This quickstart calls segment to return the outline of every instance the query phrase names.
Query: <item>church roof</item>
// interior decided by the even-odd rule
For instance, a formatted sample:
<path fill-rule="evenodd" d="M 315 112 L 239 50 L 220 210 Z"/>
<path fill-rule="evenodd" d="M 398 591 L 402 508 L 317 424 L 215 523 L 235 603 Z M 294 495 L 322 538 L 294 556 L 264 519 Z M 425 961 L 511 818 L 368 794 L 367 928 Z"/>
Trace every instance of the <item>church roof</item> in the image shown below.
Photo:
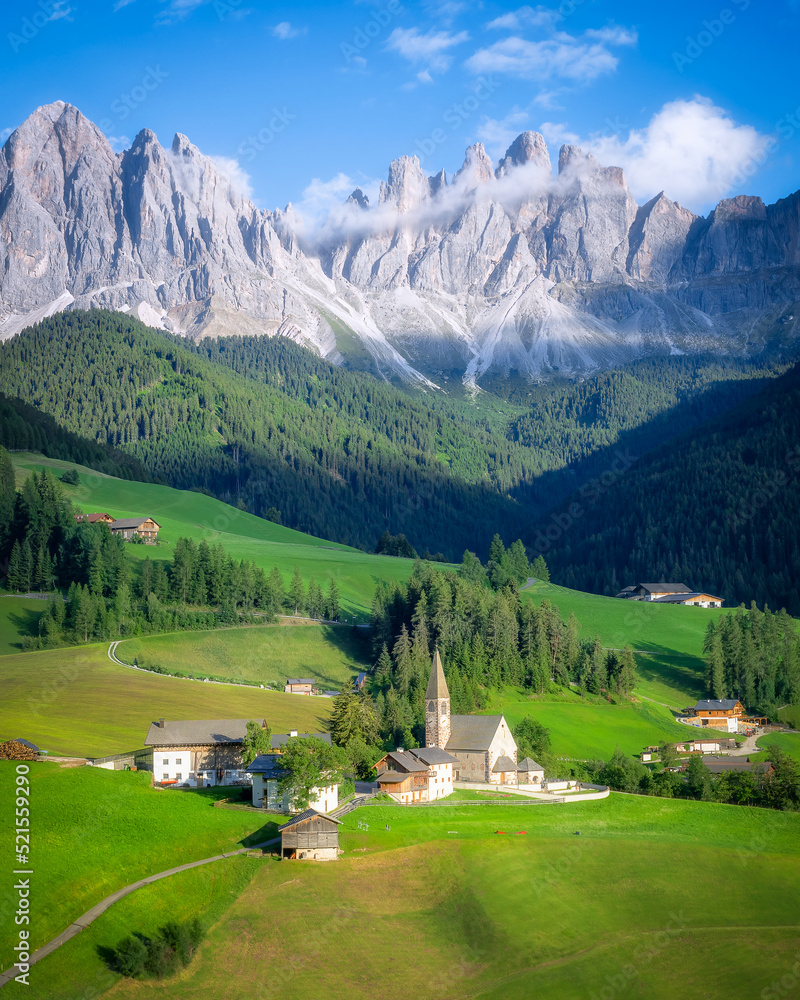
<path fill-rule="evenodd" d="M 497 773 L 513 771 L 516 772 L 517 766 L 515 762 L 509 757 L 505 755 L 500 755 L 492 768 L 492 773 Z"/>
<path fill-rule="evenodd" d="M 529 757 L 527 757 L 518 763 L 517 768 L 518 771 L 523 771 L 544 770 L 542 766 Z"/>
<path fill-rule="evenodd" d="M 468 750 L 483 751 L 488 750 L 495 736 L 503 718 L 502 716 L 460 715 L 452 715 L 450 721 L 450 737 L 445 749 L 449 752 L 456 750 Z"/>
<path fill-rule="evenodd" d="M 447 763 L 457 763 L 458 759 L 438 747 L 427 747 L 425 748 L 420 748 L 409 751 L 415 757 L 427 765 Z"/>
<path fill-rule="evenodd" d="M 438 649 L 434 653 L 429 681 L 426 692 L 426 699 L 441 699 L 450 697 L 444 674 L 440 655 Z"/>

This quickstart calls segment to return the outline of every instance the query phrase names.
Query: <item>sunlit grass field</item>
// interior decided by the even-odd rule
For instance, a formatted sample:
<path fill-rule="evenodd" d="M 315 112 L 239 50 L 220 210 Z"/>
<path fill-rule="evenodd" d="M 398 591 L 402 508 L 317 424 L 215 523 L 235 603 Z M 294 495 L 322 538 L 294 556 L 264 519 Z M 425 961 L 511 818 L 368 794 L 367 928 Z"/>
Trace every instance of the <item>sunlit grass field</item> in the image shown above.
<path fill-rule="evenodd" d="M 186 873 L 139 891 L 37 967 L 30 989 L 11 984 L 8 996 L 71 1000 L 83 990 L 127 998 L 238 1000 L 270 994 L 294 1000 L 313 996 L 399 1000 L 415 997 L 575 1000 L 619 995 L 663 1000 L 696 995 L 712 1000 L 758 996 L 782 970 L 791 968 L 800 940 L 796 902 L 800 889 L 800 816 L 711 804 L 613 795 L 604 801 L 556 806 L 463 805 L 437 808 L 373 807 L 346 816 L 340 841 L 345 853 L 337 863 L 307 864 L 271 860 L 222 862 L 220 872 Z M 150 934 L 170 918 L 188 913 L 188 899 L 211 929 L 192 966 L 168 982 L 117 980 L 107 972 L 98 951 L 136 929 Z M 717 891 L 690 891 L 712 884 Z"/>

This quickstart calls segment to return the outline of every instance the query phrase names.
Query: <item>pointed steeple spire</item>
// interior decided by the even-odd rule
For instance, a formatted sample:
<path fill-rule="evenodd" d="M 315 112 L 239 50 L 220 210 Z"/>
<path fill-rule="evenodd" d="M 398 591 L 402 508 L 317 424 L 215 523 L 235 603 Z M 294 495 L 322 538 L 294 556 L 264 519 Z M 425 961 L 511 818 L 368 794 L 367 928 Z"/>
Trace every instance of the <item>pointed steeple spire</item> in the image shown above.
<path fill-rule="evenodd" d="M 449 699 L 449 692 L 443 670 L 441 658 L 437 647 L 434 654 L 431 671 L 425 697 L 428 699 Z"/>

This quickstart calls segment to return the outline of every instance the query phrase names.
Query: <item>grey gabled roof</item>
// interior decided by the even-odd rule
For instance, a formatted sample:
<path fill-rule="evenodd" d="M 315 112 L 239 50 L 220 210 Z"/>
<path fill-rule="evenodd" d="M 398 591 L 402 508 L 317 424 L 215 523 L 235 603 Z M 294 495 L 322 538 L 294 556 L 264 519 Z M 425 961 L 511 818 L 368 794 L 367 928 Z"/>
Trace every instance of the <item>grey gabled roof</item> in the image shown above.
<path fill-rule="evenodd" d="M 280 755 L 276 754 L 265 754 L 257 756 L 249 765 L 246 765 L 246 771 L 255 774 L 262 774 L 272 776 L 277 776 L 285 773 L 285 769 L 280 766 Z"/>
<path fill-rule="evenodd" d="M 488 750 L 491 743 L 499 727 L 503 717 L 498 715 L 492 716 L 468 715 L 452 715 L 450 720 L 451 726 L 450 736 L 446 748 L 450 752 L 461 750 Z"/>
<path fill-rule="evenodd" d="M 651 593 L 660 593 L 664 594 L 673 593 L 682 593 L 687 594 L 692 592 L 685 584 L 679 583 L 638 583 L 637 588 L 641 588 Z"/>
<path fill-rule="evenodd" d="M 426 765 L 432 765 L 446 763 L 457 763 L 459 759 L 438 747 L 428 747 L 424 748 L 416 748 L 407 752 L 411 754 Z"/>
<path fill-rule="evenodd" d="M 161 527 L 154 519 L 148 516 L 143 517 L 116 519 L 110 526 L 111 530 L 139 528 L 145 521 L 152 520 L 157 527 Z"/>
<path fill-rule="evenodd" d="M 446 698 L 450 697 L 443 670 L 441 658 L 438 649 L 434 653 L 429 680 L 425 696 L 427 700 L 433 700 Z"/>
<path fill-rule="evenodd" d="M 529 757 L 526 757 L 517 764 L 517 770 L 520 771 L 545 770 L 542 766 Z"/>
<path fill-rule="evenodd" d="M 497 773 L 515 771 L 517 770 L 517 765 L 511 758 L 505 755 L 500 755 L 492 768 L 492 773 Z"/>
<path fill-rule="evenodd" d="M 402 773 L 394 771 L 387 771 L 378 775 L 377 780 L 378 784 L 385 783 L 390 784 L 401 783 L 411 776 L 409 773 Z"/>
<path fill-rule="evenodd" d="M 416 756 L 410 752 L 402 751 L 393 751 L 386 755 L 387 759 L 392 761 L 410 773 L 423 771 L 427 771 L 427 766 L 416 759 Z"/>
<path fill-rule="evenodd" d="M 720 710 L 724 711 L 734 709 L 739 699 L 725 699 L 723 700 L 704 700 L 698 701 L 694 707 L 695 710 Z"/>
<path fill-rule="evenodd" d="M 166 720 L 162 729 L 157 723 L 151 723 L 145 742 L 146 746 L 164 746 L 207 745 L 241 743 L 245 737 L 248 719 L 229 720 Z"/>
<path fill-rule="evenodd" d="M 342 826 L 343 822 L 325 813 L 309 808 L 296 816 L 291 820 L 278 828 L 279 833 L 283 831 L 313 818 L 320 817 Z"/>
<path fill-rule="evenodd" d="M 270 742 L 273 749 L 278 749 L 286 745 L 290 739 L 297 738 L 313 738 L 318 739 L 331 746 L 331 737 L 329 733 L 298 733 L 296 737 L 292 737 L 288 734 L 272 734 Z"/>
<path fill-rule="evenodd" d="M 307 678 L 287 678 L 286 684 L 296 685 L 301 684 L 313 685 L 314 683 L 313 679 Z"/>

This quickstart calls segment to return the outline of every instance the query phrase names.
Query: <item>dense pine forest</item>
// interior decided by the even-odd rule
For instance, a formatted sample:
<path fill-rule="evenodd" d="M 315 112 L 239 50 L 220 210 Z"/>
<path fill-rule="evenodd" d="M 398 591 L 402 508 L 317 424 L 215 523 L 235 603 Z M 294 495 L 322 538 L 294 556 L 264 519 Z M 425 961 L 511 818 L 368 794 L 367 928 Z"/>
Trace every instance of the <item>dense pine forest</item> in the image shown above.
<path fill-rule="evenodd" d="M 730 603 L 754 601 L 800 614 L 797 459 L 798 375 L 784 373 L 788 360 L 766 356 L 759 361 L 681 357 L 645 360 L 580 382 L 533 387 L 510 402 L 480 391 L 475 398 L 435 391 L 405 390 L 332 364 L 282 338 L 229 338 L 195 343 L 150 328 L 120 313 L 61 313 L 0 346 L 0 435 L 8 447 L 40 450 L 128 478 L 151 478 L 181 488 L 199 489 L 296 528 L 369 550 L 405 535 L 409 550 L 457 561 L 466 547 L 487 559 L 491 534 L 521 535 L 530 554 L 545 553 L 558 583 L 608 595 L 637 580 L 676 579 L 716 593 Z"/>
<path fill-rule="evenodd" d="M 382 533 L 405 534 L 415 551 L 440 553 L 453 561 L 469 546 L 485 559 L 493 531 L 512 537 L 539 519 L 550 506 L 609 467 L 619 449 L 634 456 L 742 400 L 785 366 L 785 362 L 766 360 L 758 366 L 737 361 L 667 358 L 579 382 L 531 388 L 528 400 L 511 403 L 480 391 L 475 399 L 434 391 L 407 391 L 363 374 L 334 366 L 283 338 L 228 338 L 196 344 L 146 327 L 125 315 L 98 311 L 58 314 L 0 346 L 0 388 L 52 416 L 64 430 L 135 457 L 151 477 L 180 488 L 200 488 L 260 515 L 279 510 L 284 524 L 371 550 Z"/>
<path fill-rule="evenodd" d="M 795 368 L 765 386 L 760 393 L 698 429 L 641 458 L 631 469 L 568 499 L 523 538 L 535 550 L 544 553 L 555 579 L 561 584 L 597 593 L 614 594 L 623 586 L 640 581 L 672 580 L 717 594 L 731 604 L 756 602 L 800 616 L 800 369 Z"/>
<path fill-rule="evenodd" d="M 306 589 L 297 569 L 288 585 L 276 567 L 268 574 L 247 560 L 234 561 L 221 546 L 179 538 L 170 561 L 144 559 L 135 573 L 124 542 L 103 524 L 76 519 L 76 510 L 66 497 L 60 484 L 48 470 L 28 476 L 19 491 L 15 488 L 14 470 L 7 451 L 0 447 L 0 559 L 8 589 L 18 593 L 41 592 L 53 594 L 39 621 L 39 636 L 24 638 L 26 649 L 45 648 L 158 632 L 215 628 L 251 621 L 270 622 L 283 610 L 336 621 L 339 616 L 339 594 L 336 582 L 310 580 Z"/>

